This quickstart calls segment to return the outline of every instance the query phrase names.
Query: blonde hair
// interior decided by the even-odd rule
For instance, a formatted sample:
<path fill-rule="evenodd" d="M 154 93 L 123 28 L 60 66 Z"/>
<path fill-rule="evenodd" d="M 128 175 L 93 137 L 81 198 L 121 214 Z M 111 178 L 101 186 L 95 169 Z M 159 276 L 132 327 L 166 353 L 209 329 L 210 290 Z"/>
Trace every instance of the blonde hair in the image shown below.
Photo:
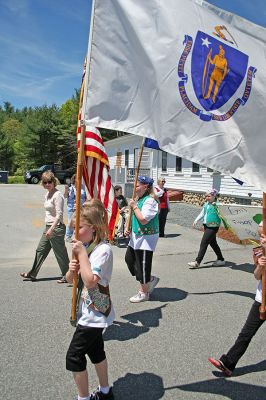
<path fill-rule="evenodd" d="M 95 231 L 93 243 L 98 244 L 103 240 L 107 239 L 108 235 L 108 217 L 107 212 L 104 207 L 101 201 L 97 199 L 92 199 L 85 202 L 81 208 L 80 213 L 80 220 L 85 222 L 90 225 L 92 225 Z M 74 213 L 73 219 L 75 219 L 75 215 Z"/>
<path fill-rule="evenodd" d="M 46 181 L 51 181 L 54 185 L 55 188 L 59 183 L 59 181 L 55 176 L 52 171 L 48 170 L 49 171 L 45 171 L 42 175 L 41 179 L 41 183 L 43 186 L 43 182 Z"/>
<path fill-rule="evenodd" d="M 155 194 L 153 186 L 148 186 L 146 190 L 145 191 L 144 195 L 148 195 L 155 199 L 156 201 L 160 201 L 158 199 L 158 196 Z"/>

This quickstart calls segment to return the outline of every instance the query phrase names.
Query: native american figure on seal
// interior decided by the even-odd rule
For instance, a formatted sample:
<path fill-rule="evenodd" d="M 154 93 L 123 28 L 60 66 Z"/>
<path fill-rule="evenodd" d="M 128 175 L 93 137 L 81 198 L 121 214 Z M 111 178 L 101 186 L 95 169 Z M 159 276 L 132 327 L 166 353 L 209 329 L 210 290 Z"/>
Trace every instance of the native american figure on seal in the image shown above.
<path fill-rule="evenodd" d="M 219 88 L 229 70 L 227 66 L 227 60 L 225 56 L 225 51 L 221 44 L 219 47 L 219 53 L 215 55 L 213 59 L 211 58 L 212 48 L 209 52 L 206 61 L 204 70 L 205 74 L 204 73 L 202 84 L 202 94 L 204 99 L 209 99 L 214 85 L 215 85 L 212 97 L 212 102 L 215 103 Z M 207 94 L 206 93 L 207 80 L 203 79 L 208 77 L 208 73 L 206 73 L 206 70 L 210 64 L 214 65 L 213 71 L 210 76 L 209 84 Z"/>

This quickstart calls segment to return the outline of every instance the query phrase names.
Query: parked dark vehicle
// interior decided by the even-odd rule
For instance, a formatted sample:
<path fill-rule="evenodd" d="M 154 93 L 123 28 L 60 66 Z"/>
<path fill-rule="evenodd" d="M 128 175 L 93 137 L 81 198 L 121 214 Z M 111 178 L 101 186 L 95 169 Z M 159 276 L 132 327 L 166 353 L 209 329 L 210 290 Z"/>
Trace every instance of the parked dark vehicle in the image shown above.
<path fill-rule="evenodd" d="M 36 184 L 41 180 L 42 173 L 49 170 L 53 172 L 60 182 L 60 183 L 64 183 L 69 184 L 71 176 L 76 172 L 76 168 L 75 167 L 71 167 L 65 170 L 62 169 L 60 165 L 56 164 L 46 164 L 37 169 L 31 170 L 25 172 L 24 177 L 25 182 L 29 183 Z"/>

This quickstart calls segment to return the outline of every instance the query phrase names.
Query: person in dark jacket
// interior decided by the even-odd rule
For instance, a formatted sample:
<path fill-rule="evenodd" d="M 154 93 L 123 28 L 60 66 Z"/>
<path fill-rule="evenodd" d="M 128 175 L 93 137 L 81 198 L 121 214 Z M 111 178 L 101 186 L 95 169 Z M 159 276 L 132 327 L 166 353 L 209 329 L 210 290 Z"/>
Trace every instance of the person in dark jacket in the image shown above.
<path fill-rule="evenodd" d="M 116 185 L 114 188 L 116 200 L 117 200 L 118 206 L 120 210 L 128 206 L 128 203 L 126 199 L 122 194 L 122 187 L 120 185 Z"/>

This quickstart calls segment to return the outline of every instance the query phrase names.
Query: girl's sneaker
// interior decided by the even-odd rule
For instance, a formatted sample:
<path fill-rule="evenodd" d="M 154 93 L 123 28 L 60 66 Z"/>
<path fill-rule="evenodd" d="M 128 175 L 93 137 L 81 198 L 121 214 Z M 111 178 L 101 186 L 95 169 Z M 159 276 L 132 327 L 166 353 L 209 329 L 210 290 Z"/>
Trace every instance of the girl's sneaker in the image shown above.
<path fill-rule="evenodd" d="M 230 377 L 232 376 L 232 371 L 227 368 L 222 361 L 214 359 L 210 357 L 209 356 L 208 360 L 211 364 L 222 372 L 225 376 Z"/>
<path fill-rule="evenodd" d="M 147 301 L 149 300 L 149 293 L 138 292 L 137 295 L 134 296 L 130 298 L 130 302 L 135 303 L 137 303 Z"/>
<path fill-rule="evenodd" d="M 199 268 L 200 266 L 200 264 L 196 261 L 191 261 L 193 262 L 188 262 L 188 265 L 191 266 L 189 267 L 194 269 L 195 268 Z"/>
<path fill-rule="evenodd" d="M 90 395 L 89 400 L 114 400 L 114 396 L 113 394 L 112 387 L 110 387 L 109 392 L 106 394 L 105 394 L 99 390 L 99 388 Z"/>

